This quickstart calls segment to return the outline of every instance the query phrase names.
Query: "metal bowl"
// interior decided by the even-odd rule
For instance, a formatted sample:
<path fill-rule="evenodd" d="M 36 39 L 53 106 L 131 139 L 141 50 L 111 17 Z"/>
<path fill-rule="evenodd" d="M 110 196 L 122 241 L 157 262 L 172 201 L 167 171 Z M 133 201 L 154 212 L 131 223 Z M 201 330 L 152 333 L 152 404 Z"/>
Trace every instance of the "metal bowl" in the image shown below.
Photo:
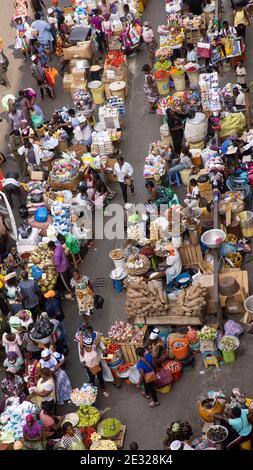
<path fill-rule="evenodd" d="M 212 425 L 207 432 L 207 437 L 209 441 L 216 444 L 225 441 L 228 435 L 228 430 L 224 426 L 218 425 Z M 215 440 L 215 441 L 211 439 L 208 435 L 210 430 L 212 429 L 216 429 L 217 428 L 222 428 L 224 430 L 225 434 L 226 434 L 224 438 L 219 440 Z"/>
<path fill-rule="evenodd" d="M 203 244 L 204 244 L 209 248 L 217 248 L 224 242 L 226 238 L 226 234 L 223 230 L 217 229 L 207 230 L 201 237 L 201 240 Z"/>

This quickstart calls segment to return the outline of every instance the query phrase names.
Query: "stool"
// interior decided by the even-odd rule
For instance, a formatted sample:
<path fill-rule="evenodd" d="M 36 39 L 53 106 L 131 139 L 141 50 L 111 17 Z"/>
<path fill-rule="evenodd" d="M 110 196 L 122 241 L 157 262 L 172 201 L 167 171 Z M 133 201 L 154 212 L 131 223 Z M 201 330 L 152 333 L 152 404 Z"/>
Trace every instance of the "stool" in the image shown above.
<path fill-rule="evenodd" d="M 176 181 L 176 185 L 179 186 L 181 185 L 181 181 L 180 174 L 177 170 L 176 172 L 174 172 L 173 176 L 174 176 Z M 172 185 L 173 183 L 172 179 L 172 175 L 169 173 L 168 172 L 167 179 L 167 184 Z"/>
<path fill-rule="evenodd" d="M 122 293 L 124 288 L 123 284 L 123 280 L 113 280 L 113 286 L 116 291 L 118 294 Z"/>
<path fill-rule="evenodd" d="M 205 355 L 204 360 L 203 358 L 204 362 L 205 368 L 207 368 L 211 365 L 213 365 L 217 367 L 215 368 L 219 368 L 219 363 L 217 355 L 213 354 L 213 352 L 210 353 Z"/>
<path fill-rule="evenodd" d="M 251 450 L 251 439 L 248 440 L 240 444 L 240 449 L 243 450 Z"/>

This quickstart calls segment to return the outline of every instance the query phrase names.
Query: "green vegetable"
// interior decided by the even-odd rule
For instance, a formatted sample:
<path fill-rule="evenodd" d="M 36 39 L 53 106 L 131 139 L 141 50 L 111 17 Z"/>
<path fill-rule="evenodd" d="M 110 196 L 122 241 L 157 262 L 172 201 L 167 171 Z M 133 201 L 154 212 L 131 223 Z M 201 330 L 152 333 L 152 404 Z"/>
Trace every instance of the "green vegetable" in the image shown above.
<path fill-rule="evenodd" d="M 214 341 L 217 335 L 217 331 L 213 328 L 211 328 L 206 325 L 197 333 L 197 336 L 198 340 L 203 341 Z"/>
<path fill-rule="evenodd" d="M 87 427 L 96 425 L 99 422 L 100 418 L 100 412 L 95 407 L 87 405 L 81 405 L 78 410 L 77 413 L 79 417 L 79 422 L 78 426 L 81 427 Z"/>
<path fill-rule="evenodd" d="M 224 336 L 221 340 L 220 344 L 221 350 L 225 352 L 229 352 L 233 351 L 237 348 L 238 344 L 236 340 L 236 338 L 228 336 Z"/>
<path fill-rule="evenodd" d="M 99 432 L 101 433 L 102 437 L 108 438 L 112 438 L 118 435 L 122 427 L 122 425 L 120 421 L 117 419 L 109 418 L 102 421 L 99 426 Z"/>

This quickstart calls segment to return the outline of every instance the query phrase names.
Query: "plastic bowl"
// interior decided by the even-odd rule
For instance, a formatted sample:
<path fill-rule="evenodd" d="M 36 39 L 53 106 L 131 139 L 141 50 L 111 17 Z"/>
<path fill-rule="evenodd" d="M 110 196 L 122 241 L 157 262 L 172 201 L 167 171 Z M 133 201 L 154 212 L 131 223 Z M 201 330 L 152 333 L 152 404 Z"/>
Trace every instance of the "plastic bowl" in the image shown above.
<path fill-rule="evenodd" d="M 224 242 L 226 238 L 226 234 L 223 230 L 217 229 L 212 229 L 212 230 L 205 231 L 201 237 L 201 239 L 202 243 L 206 245 L 209 248 L 217 248 Z"/>

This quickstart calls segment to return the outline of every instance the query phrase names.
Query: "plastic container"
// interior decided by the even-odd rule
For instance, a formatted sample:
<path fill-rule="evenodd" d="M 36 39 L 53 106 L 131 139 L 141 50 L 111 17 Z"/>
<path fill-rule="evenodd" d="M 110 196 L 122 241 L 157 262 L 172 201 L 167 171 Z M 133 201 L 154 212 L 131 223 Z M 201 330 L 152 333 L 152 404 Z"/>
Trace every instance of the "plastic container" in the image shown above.
<path fill-rule="evenodd" d="M 169 79 L 169 73 L 168 71 L 164 71 L 164 75 L 167 75 L 163 78 L 161 79 L 157 79 L 156 77 L 156 80 L 158 91 L 160 95 L 168 95 L 170 90 Z"/>
<path fill-rule="evenodd" d="M 235 362 L 236 358 L 236 354 L 235 351 L 230 351 L 228 352 L 222 351 L 222 355 L 225 363 L 231 363 Z"/>
<path fill-rule="evenodd" d="M 185 73 L 179 76 L 173 76 L 173 80 L 175 88 L 175 90 L 178 92 L 187 90 L 186 89 L 186 82 Z"/>
<path fill-rule="evenodd" d="M 205 422 L 209 423 L 213 423 L 214 421 L 214 415 L 217 414 L 222 414 L 223 410 L 224 407 L 223 407 L 222 403 L 221 403 L 215 399 L 209 399 L 209 398 L 201 401 L 198 406 L 198 410 L 200 418 Z"/>
<path fill-rule="evenodd" d="M 125 100 L 126 92 L 126 82 L 124 81 L 118 81 L 110 84 L 109 83 L 109 88 L 113 96 L 117 96 L 117 97 L 122 99 Z"/>
<path fill-rule="evenodd" d="M 174 340 L 171 346 L 173 354 L 174 354 L 175 358 L 180 360 L 185 358 L 189 352 L 189 347 L 188 340 L 184 338 L 181 338 Z M 176 347 L 177 342 L 178 343 L 182 343 L 182 346 L 180 347 Z"/>
<path fill-rule="evenodd" d="M 253 236 L 253 212 L 248 211 L 244 211 L 238 214 L 238 215 L 240 219 L 241 229 L 243 237 L 248 238 L 249 238 Z"/>
<path fill-rule="evenodd" d="M 104 88 L 104 84 L 100 81 L 96 80 L 88 83 L 88 88 L 90 89 L 94 103 L 97 104 L 104 104 L 105 100 Z"/>
<path fill-rule="evenodd" d="M 114 263 L 115 268 L 123 268 L 125 267 L 125 263 L 124 252 L 125 251 L 121 250 L 122 252 L 122 257 L 120 259 L 116 259 L 112 258 L 111 253 L 116 250 L 113 250 L 109 253 L 110 260 L 111 258 Z"/>

